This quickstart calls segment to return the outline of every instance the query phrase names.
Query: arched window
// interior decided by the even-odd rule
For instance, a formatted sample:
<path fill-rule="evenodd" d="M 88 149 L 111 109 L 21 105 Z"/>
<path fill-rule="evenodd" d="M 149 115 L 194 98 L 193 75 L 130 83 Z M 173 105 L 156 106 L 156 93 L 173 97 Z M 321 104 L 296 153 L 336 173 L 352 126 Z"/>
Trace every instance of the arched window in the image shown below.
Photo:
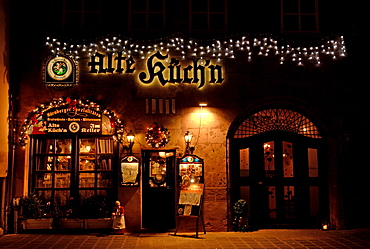
<path fill-rule="evenodd" d="M 235 134 L 233 138 L 243 138 L 248 137 L 265 132 L 272 131 L 284 131 L 293 132 L 307 137 L 316 138 L 322 138 L 316 126 L 306 117 L 297 112 L 291 110 L 285 109 L 267 109 L 258 112 L 252 115 L 248 118 L 240 125 Z"/>

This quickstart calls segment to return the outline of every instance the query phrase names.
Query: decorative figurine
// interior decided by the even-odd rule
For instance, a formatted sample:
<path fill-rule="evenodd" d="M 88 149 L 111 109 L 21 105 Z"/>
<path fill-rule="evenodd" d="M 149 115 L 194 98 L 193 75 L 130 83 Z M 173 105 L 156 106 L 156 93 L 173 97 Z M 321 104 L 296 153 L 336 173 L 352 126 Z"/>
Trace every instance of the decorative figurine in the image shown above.
<path fill-rule="evenodd" d="M 125 224 L 124 211 L 124 207 L 120 205 L 120 202 L 116 200 L 112 215 L 113 224 L 112 229 L 112 234 L 120 235 L 125 233 Z"/>

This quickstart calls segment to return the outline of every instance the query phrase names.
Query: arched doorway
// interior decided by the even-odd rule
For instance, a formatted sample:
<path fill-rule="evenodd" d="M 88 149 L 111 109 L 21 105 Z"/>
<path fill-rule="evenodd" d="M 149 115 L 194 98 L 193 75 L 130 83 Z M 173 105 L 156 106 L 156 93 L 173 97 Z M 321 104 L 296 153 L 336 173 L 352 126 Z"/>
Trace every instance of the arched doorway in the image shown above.
<path fill-rule="evenodd" d="M 251 115 L 241 122 L 229 138 L 230 160 L 230 197 L 231 207 L 238 199 L 245 199 L 248 204 L 248 216 L 252 227 L 256 229 L 260 228 L 281 227 L 311 227 L 321 225 L 321 220 L 327 216 L 328 210 L 326 163 L 323 142 L 320 132 L 313 122 L 300 113 L 287 109 L 265 109 Z"/>

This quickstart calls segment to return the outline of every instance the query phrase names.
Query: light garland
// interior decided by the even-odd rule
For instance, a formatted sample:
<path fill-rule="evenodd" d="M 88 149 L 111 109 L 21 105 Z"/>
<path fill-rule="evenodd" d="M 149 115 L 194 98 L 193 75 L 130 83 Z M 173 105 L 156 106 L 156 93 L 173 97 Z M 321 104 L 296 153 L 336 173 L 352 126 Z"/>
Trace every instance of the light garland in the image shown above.
<path fill-rule="evenodd" d="M 22 122 L 21 130 L 19 136 L 19 142 L 21 146 L 25 146 L 27 144 L 30 134 L 32 134 L 32 130 L 35 123 L 42 117 L 43 113 L 47 111 L 52 108 L 57 108 L 65 106 L 68 106 L 68 108 L 88 108 L 95 111 L 100 112 L 109 118 L 112 126 L 116 129 L 116 134 L 123 134 L 124 130 L 124 126 L 120 119 L 117 118 L 115 113 L 108 109 L 104 109 L 98 104 L 94 102 L 87 100 L 77 99 L 73 99 L 66 97 L 67 98 L 62 98 L 51 100 L 51 102 L 42 104 L 29 113 L 26 119 Z"/>
<path fill-rule="evenodd" d="M 288 61 L 294 62 L 301 66 L 307 62 L 319 65 L 323 59 L 330 59 L 335 60 L 346 56 L 347 54 L 343 36 L 324 39 L 314 45 L 308 42 L 300 43 L 291 43 L 278 40 L 271 35 L 267 36 L 243 36 L 230 38 L 204 40 L 189 38 L 185 39 L 181 37 L 166 37 L 161 39 L 149 41 L 135 41 L 132 39 L 113 36 L 99 38 L 94 41 L 84 41 L 80 43 L 75 43 L 72 41 L 62 41 L 58 39 L 47 37 L 46 44 L 51 54 L 61 54 L 69 56 L 77 61 L 84 57 L 93 55 L 98 52 L 115 53 L 122 52 L 124 56 L 133 56 L 145 59 L 156 52 L 167 53 L 171 51 L 171 56 L 176 56 L 181 59 L 192 58 L 217 59 L 216 60 L 238 58 L 246 58 L 250 61 L 257 56 L 278 56 L 281 65 Z"/>

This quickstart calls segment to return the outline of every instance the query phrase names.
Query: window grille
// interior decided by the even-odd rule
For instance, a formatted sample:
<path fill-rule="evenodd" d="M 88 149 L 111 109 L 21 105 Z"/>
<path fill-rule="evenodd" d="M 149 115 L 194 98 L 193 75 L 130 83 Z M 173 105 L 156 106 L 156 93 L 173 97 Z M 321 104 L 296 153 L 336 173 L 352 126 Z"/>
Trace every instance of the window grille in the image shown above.
<path fill-rule="evenodd" d="M 318 5 L 317 0 L 281 0 L 281 27 L 283 33 L 318 33 Z"/>
<path fill-rule="evenodd" d="M 101 0 L 78 0 L 80 1 L 72 0 L 64 0 L 63 19 L 63 28 L 70 30 L 79 30 L 83 29 L 86 30 L 95 30 L 100 27 L 101 17 Z"/>
<path fill-rule="evenodd" d="M 163 30 L 165 27 L 165 0 L 130 0 L 129 3 L 129 26 L 131 30 Z"/>
<path fill-rule="evenodd" d="M 195 32 L 210 31 L 214 32 L 221 31 L 226 31 L 227 27 L 226 20 L 227 22 L 227 10 L 226 12 L 227 0 L 190 0 L 190 31 Z"/>
<path fill-rule="evenodd" d="M 295 112 L 291 110 L 283 109 L 268 109 L 256 113 L 249 117 L 240 125 L 235 134 L 233 138 L 243 138 L 248 137 L 266 132 L 273 131 L 284 131 L 296 133 L 307 137 L 316 138 L 321 138 L 317 128 L 309 119 L 299 113 Z"/>

